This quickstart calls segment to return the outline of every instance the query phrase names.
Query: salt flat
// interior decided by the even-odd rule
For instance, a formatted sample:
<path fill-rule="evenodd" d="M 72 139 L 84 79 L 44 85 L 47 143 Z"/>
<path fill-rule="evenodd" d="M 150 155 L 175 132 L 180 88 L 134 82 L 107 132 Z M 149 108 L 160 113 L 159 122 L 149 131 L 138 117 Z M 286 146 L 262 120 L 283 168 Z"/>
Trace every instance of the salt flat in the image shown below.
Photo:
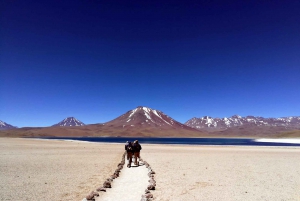
<path fill-rule="evenodd" d="M 152 192 L 156 200 L 165 201 L 170 200 L 174 201 L 185 200 L 227 200 L 250 201 L 254 200 L 291 201 L 300 201 L 300 148 L 294 147 L 263 147 L 221 146 L 159 145 L 142 145 L 141 157 L 150 164 L 155 172 L 156 190 Z M 125 145 L 121 144 L 89 143 L 43 140 L 8 138 L 0 138 L 0 200 L 81 200 L 90 192 L 101 186 L 108 176 L 112 174 L 121 160 Z M 99 199 L 110 198 L 108 192 L 100 194 Z M 139 183 L 144 190 L 144 184 L 132 177 L 133 183 Z M 126 165 L 120 174 L 126 175 Z M 118 177 L 113 183 L 117 184 Z M 130 171 L 134 171 L 133 167 Z"/>
<path fill-rule="evenodd" d="M 300 148 L 288 147 L 260 147 L 208 146 L 190 146 L 168 145 L 144 145 L 141 155 L 151 166 L 155 170 L 157 186 L 153 194 L 156 200 L 165 201 L 170 200 L 174 201 L 191 200 L 226 200 L 230 201 L 234 200 L 243 201 L 263 200 L 282 201 L 300 201 Z"/>

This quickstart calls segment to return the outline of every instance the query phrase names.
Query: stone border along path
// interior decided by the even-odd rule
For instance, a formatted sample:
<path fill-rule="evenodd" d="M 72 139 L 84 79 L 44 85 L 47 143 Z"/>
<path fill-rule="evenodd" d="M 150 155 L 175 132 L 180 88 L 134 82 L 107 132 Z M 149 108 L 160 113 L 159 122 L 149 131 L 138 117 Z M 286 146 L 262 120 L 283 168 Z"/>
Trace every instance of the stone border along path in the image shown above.
<path fill-rule="evenodd" d="M 120 176 L 121 171 L 124 165 L 128 163 L 127 160 L 125 161 L 126 152 L 122 155 L 122 159 L 114 173 L 105 181 L 101 187 L 97 188 L 97 192 L 93 191 L 85 197 L 82 201 L 100 201 L 120 200 L 124 201 L 128 199 L 128 200 L 132 201 L 136 200 L 138 201 L 139 197 L 138 193 L 143 191 L 141 184 L 145 182 L 145 187 L 147 184 L 146 179 L 148 175 L 149 178 L 147 187 L 141 197 L 140 201 L 153 201 L 153 196 L 149 190 L 155 190 L 156 182 L 154 176 L 155 173 L 149 164 L 145 161 L 140 158 L 139 166 L 133 166 L 129 168 L 124 169 L 124 173 Z M 104 194 L 99 195 L 99 190 Z M 119 177 L 121 177 L 117 180 L 114 180 Z M 112 185 L 113 180 L 115 184 Z M 142 167 L 143 165 L 147 168 Z M 148 168 L 148 173 L 147 175 L 147 170 Z M 113 187 L 116 188 L 109 189 Z M 108 192 L 105 191 L 108 190 Z"/>

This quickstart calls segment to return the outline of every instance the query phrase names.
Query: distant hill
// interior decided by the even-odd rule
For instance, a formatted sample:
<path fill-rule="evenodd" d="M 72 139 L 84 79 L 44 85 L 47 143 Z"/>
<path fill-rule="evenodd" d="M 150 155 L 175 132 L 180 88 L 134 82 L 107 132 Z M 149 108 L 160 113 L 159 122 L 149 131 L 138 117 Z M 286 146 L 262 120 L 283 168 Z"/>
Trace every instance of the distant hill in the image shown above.
<path fill-rule="evenodd" d="M 65 127 L 74 126 L 84 126 L 85 124 L 77 119 L 73 117 L 68 117 L 66 118 L 60 122 L 58 123 L 53 125 L 54 127 L 57 126 L 67 126 Z"/>
<path fill-rule="evenodd" d="M 18 128 L 7 123 L 0 120 L 0 130 L 4 130 Z"/>

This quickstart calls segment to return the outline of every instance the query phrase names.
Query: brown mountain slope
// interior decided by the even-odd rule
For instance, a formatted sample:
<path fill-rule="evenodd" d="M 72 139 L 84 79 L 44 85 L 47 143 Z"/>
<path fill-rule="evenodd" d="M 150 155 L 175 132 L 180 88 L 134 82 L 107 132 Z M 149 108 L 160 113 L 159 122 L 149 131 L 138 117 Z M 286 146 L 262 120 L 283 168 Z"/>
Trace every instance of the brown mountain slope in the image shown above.
<path fill-rule="evenodd" d="M 0 131 L 0 137 L 47 137 L 51 136 L 66 137 L 76 137 L 87 136 L 91 137 L 104 136 L 125 137 L 130 136 L 135 137 L 133 136 L 150 137 L 205 137 L 206 135 L 205 133 L 198 131 L 194 131 L 179 129 L 178 130 L 174 129 L 167 129 L 145 128 L 122 128 L 117 126 L 111 125 L 96 124 L 95 125 L 91 125 L 69 128 L 71 127 L 57 127 L 35 128 L 23 128 L 8 130 Z"/>
<path fill-rule="evenodd" d="M 120 128 L 125 128 L 129 130 L 143 129 L 160 130 L 180 130 L 199 131 L 196 129 L 194 129 L 179 122 L 164 114 L 163 112 L 146 107 L 139 106 L 139 107 L 129 111 L 113 120 L 106 123 L 104 124 L 107 125 L 112 126 Z"/>
<path fill-rule="evenodd" d="M 275 135 L 274 137 L 279 138 L 300 138 L 300 130 L 290 130 L 292 131 L 287 131 L 281 132 Z"/>
<path fill-rule="evenodd" d="M 255 127 L 251 126 L 237 126 L 239 127 L 234 127 L 228 128 L 225 130 L 213 132 L 210 132 L 210 136 L 214 136 L 231 137 L 246 137 L 253 138 L 264 137 L 273 138 L 280 137 L 280 133 L 290 131 L 293 129 L 282 126 L 259 126 Z"/>

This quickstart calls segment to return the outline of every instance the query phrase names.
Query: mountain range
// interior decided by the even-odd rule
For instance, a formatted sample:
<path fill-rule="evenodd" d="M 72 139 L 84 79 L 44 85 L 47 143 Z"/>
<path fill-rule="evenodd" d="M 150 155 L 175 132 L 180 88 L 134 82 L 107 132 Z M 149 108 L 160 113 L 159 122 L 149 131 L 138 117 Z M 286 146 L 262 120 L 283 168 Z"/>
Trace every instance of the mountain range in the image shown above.
<path fill-rule="evenodd" d="M 9 130 L 4 130 L 0 131 L 0 136 L 7 136 L 11 137 L 16 136 L 21 137 L 60 136 L 136 136 L 159 137 L 245 137 L 275 137 L 279 135 L 283 137 L 286 135 L 285 132 L 289 132 L 289 135 L 294 137 L 300 136 L 300 117 L 267 118 L 250 116 L 242 117 L 237 115 L 227 118 L 214 118 L 207 116 L 199 118 L 194 117 L 183 124 L 165 114 L 161 111 L 146 107 L 140 106 L 136 108 L 128 111 L 116 118 L 105 123 L 91 124 L 87 125 L 80 121 L 74 117 L 68 117 L 53 126 L 47 127 L 31 127 L 17 128 L 0 121 L 0 126 L 5 124 Z"/>
<path fill-rule="evenodd" d="M 269 118 L 250 116 L 242 117 L 238 115 L 233 115 L 232 117 L 226 118 L 228 117 L 220 118 L 214 118 L 207 116 L 206 116 L 199 118 L 194 117 L 186 122 L 185 125 L 190 126 L 190 127 L 202 130 L 216 130 L 223 129 L 240 126 L 248 126 L 246 127 L 255 126 L 253 127 L 264 126 L 285 127 L 298 129 L 299 127 L 300 129 L 300 117 L 289 117 L 273 118 Z"/>

